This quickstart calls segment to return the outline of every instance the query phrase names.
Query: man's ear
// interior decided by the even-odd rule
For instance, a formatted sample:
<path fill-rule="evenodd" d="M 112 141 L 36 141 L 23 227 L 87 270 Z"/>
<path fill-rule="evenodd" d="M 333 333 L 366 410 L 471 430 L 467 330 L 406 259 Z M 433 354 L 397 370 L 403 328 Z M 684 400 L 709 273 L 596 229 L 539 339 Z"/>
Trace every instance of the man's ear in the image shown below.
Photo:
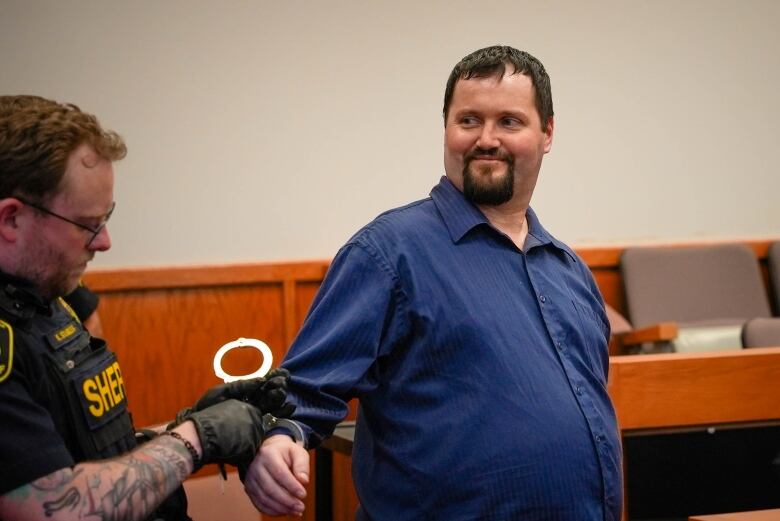
<path fill-rule="evenodd" d="M 547 153 L 551 150 L 552 143 L 554 130 L 554 118 L 550 117 L 546 126 L 543 130 L 545 135 L 544 142 L 544 152 Z"/>
<path fill-rule="evenodd" d="M 23 204 L 15 198 L 5 198 L 0 201 L 0 237 L 7 242 L 16 242 L 19 234 L 19 222 L 18 224 L 19 211 L 23 208 Z"/>

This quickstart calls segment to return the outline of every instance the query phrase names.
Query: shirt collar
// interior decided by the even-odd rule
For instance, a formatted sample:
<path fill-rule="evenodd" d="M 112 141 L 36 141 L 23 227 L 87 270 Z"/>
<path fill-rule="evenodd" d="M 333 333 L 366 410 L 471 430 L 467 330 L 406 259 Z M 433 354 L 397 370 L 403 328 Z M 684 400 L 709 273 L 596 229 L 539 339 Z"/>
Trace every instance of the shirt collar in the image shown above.
<path fill-rule="evenodd" d="M 528 223 L 529 232 L 525 242 L 525 250 L 527 251 L 537 246 L 551 245 L 564 252 L 569 255 L 574 262 L 578 262 L 579 258 L 569 246 L 552 236 L 543 226 L 540 222 L 533 209 L 529 207 L 526 212 L 526 219 Z"/>
<path fill-rule="evenodd" d="M 15 276 L 0 270 L 0 308 L 4 309 L 11 314 L 21 316 L 27 316 L 34 308 L 42 311 L 48 309 L 49 305 L 41 296 L 37 289 L 36 285 L 26 279 Z"/>
<path fill-rule="evenodd" d="M 28 294 L 37 295 L 37 289 L 34 283 L 28 280 L 6 272 L 0 269 L 0 287 L 4 288 L 13 287 Z"/>
<path fill-rule="evenodd" d="M 452 242 L 457 243 L 471 230 L 480 225 L 487 225 L 492 227 L 487 219 L 479 209 L 465 198 L 446 176 L 442 176 L 438 185 L 433 188 L 430 194 L 449 232 Z M 547 232 L 540 222 L 534 211 L 529 207 L 526 213 L 529 230 L 524 249 L 527 251 L 538 246 L 551 245 L 567 253 L 576 262 L 578 258 L 570 248 Z"/>
<path fill-rule="evenodd" d="M 454 243 L 458 242 L 472 229 L 482 224 L 489 224 L 486 218 L 478 208 L 466 199 L 463 195 L 451 182 L 446 176 L 442 176 L 438 184 L 432 190 L 430 194 L 449 232 L 451 238 Z"/>

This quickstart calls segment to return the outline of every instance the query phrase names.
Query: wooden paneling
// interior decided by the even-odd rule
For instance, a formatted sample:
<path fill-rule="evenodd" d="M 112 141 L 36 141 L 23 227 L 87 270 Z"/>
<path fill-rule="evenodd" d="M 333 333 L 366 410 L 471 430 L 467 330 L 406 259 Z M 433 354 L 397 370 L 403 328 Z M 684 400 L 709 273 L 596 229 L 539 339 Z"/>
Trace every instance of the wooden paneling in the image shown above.
<path fill-rule="evenodd" d="M 615 406 L 621 430 L 664 429 L 706 425 L 780 420 L 780 347 L 774 348 L 758 348 L 724 352 L 685 354 L 636 355 L 611 358 L 608 390 Z"/>
<path fill-rule="evenodd" d="M 359 504 L 355 490 L 352 484 L 351 471 L 351 458 L 346 455 L 338 453 L 333 453 L 333 497 L 332 501 L 334 521 L 342 521 L 353 520 Z"/>
<path fill-rule="evenodd" d="M 102 296 L 100 311 L 106 338 L 118 355 L 128 387 L 128 399 L 137 424 L 146 425 L 166 421 L 178 409 L 194 402 L 205 389 L 220 382 L 213 373 L 213 356 L 222 345 L 239 337 L 261 338 L 271 347 L 275 361 L 281 360 L 287 348 L 282 319 L 283 294 L 279 285 L 265 284 L 256 286 L 172 289 L 160 289 L 111 293 Z M 239 351 L 235 350 L 225 357 L 223 367 L 232 374 L 246 374 L 254 371 L 260 364 L 259 354 L 254 348 Z"/>
<path fill-rule="evenodd" d="M 742 425 L 780 422 L 780 347 L 747 349 L 727 352 L 617 356 L 611 357 L 608 390 L 616 410 L 619 427 L 622 436 L 708 426 L 737 428 Z M 633 486 L 626 476 L 624 484 L 627 490 Z M 625 502 L 623 520 L 627 519 L 627 506 Z"/>
<path fill-rule="evenodd" d="M 192 403 L 207 387 L 220 383 L 213 373 L 213 356 L 222 345 L 239 337 L 258 338 L 266 342 L 274 353 L 275 367 L 281 361 L 297 331 L 327 267 L 327 261 L 207 267 L 155 268 L 95 271 L 85 275 L 85 282 L 101 295 L 100 312 L 106 339 L 118 355 L 128 387 L 128 399 L 137 425 L 148 425 L 167 421 L 180 408 Z M 232 374 L 244 374 L 254 371 L 261 362 L 257 350 L 233 351 L 223 359 L 223 367 Z"/>
<path fill-rule="evenodd" d="M 757 511 L 722 514 L 709 515 L 693 516 L 689 518 L 689 521 L 778 521 L 780 518 L 780 509 L 772 509 L 770 510 L 763 510 Z"/>
<path fill-rule="evenodd" d="M 148 289 L 159 288 L 207 287 L 225 285 L 231 286 L 269 282 L 279 282 L 287 280 L 300 281 L 321 281 L 330 261 L 313 261 L 243 264 L 212 266 L 157 267 L 91 271 L 85 277 L 90 287 L 99 292 L 108 291 Z"/>
<path fill-rule="evenodd" d="M 213 358 L 219 347 L 240 337 L 259 338 L 268 344 L 274 356 L 274 366 L 278 366 L 297 332 L 328 266 L 328 261 L 208 267 L 156 268 L 93 271 L 85 276 L 85 282 L 101 296 L 99 311 L 103 322 L 104 335 L 119 358 L 127 385 L 128 401 L 137 426 L 147 426 L 169 421 L 180 408 L 193 404 L 208 387 L 220 383 L 213 371 Z M 223 367 L 231 374 L 246 374 L 254 371 L 261 363 L 259 352 L 251 348 L 232 351 L 223 358 Z M 312 451 L 311 483 L 306 501 L 306 521 L 313 521 L 315 480 L 314 455 Z M 199 478 L 213 473 L 215 468 L 207 467 L 198 473 Z"/>

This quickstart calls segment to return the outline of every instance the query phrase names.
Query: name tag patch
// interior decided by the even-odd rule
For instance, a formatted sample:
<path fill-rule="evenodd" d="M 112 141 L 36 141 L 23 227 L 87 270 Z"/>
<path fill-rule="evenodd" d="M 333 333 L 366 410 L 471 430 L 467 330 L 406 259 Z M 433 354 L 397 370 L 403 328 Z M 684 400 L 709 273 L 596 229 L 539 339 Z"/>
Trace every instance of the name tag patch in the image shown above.
<path fill-rule="evenodd" d="M 79 329 L 73 321 L 49 333 L 46 336 L 48 342 L 53 349 L 58 349 L 64 345 L 77 338 Z"/>

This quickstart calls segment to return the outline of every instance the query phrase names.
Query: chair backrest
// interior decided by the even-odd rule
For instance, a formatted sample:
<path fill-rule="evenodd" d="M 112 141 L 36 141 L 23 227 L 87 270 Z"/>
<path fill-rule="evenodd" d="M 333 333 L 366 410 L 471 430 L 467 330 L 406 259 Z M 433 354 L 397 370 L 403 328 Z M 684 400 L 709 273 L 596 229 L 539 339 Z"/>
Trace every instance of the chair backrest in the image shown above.
<path fill-rule="evenodd" d="M 768 299 L 756 256 L 747 246 L 735 244 L 726 244 L 698 247 L 679 247 L 627 248 L 620 259 L 629 320 L 636 327 L 643 327 L 661 322 L 674 321 L 682 325 L 707 325 L 718 326 L 738 324 L 755 317 L 769 317 L 771 313 Z"/>
<path fill-rule="evenodd" d="M 780 240 L 771 244 L 768 250 L 767 261 L 770 278 L 771 294 L 772 294 L 774 311 L 775 316 L 780 316 Z"/>
<path fill-rule="evenodd" d="M 776 347 L 780 346 L 780 317 L 773 317 L 769 318 L 755 318 L 745 323 L 742 329 L 742 340 L 744 348 L 755 347 Z"/>

